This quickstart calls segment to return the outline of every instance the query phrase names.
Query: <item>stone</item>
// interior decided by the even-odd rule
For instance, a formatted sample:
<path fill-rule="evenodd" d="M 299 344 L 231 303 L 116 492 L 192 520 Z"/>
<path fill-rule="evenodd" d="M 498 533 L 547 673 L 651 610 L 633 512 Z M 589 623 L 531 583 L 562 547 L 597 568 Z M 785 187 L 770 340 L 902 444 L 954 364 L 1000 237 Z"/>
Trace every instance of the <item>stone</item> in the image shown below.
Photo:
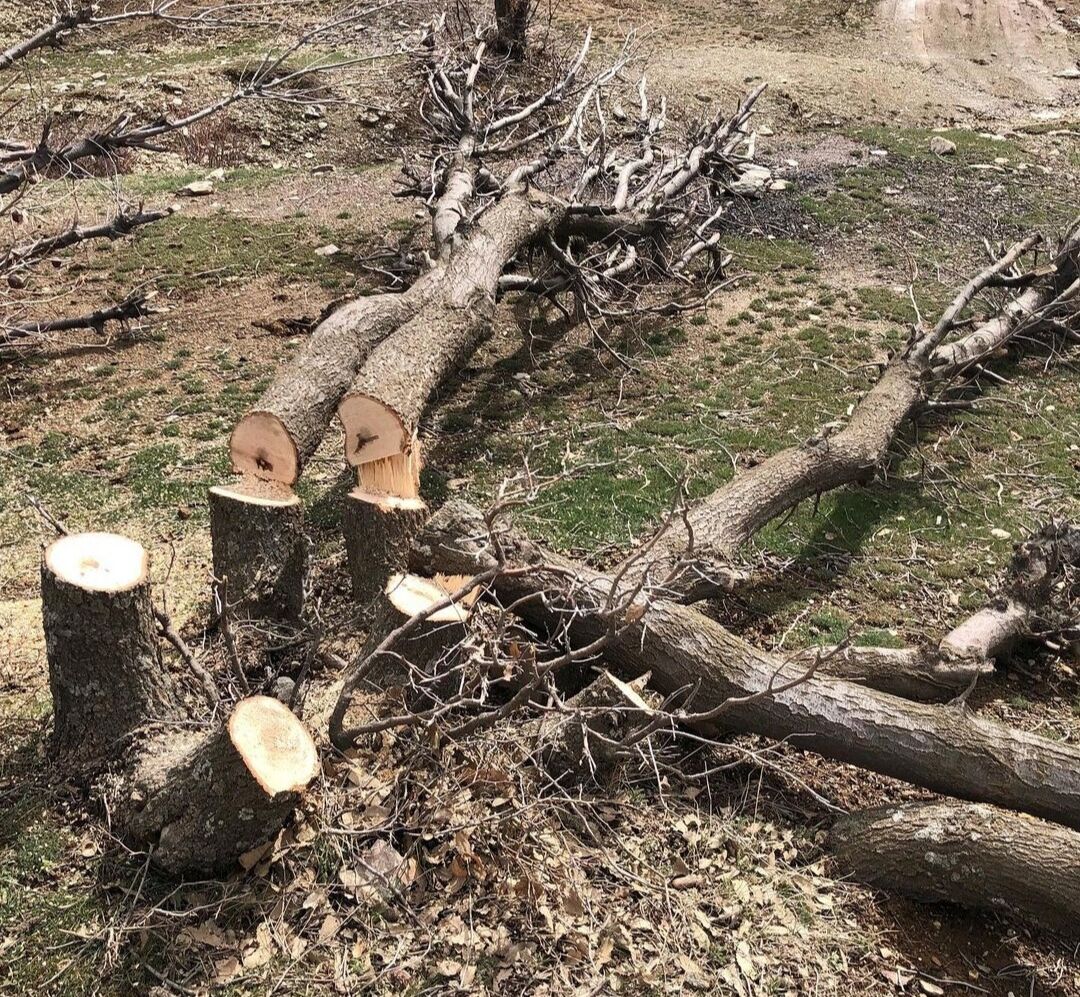
<path fill-rule="evenodd" d="M 931 138 L 930 145 L 930 150 L 934 155 L 941 156 L 951 156 L 956 154 L 957 150 L 956 143 L 939 135 L 936 135 Z"/>

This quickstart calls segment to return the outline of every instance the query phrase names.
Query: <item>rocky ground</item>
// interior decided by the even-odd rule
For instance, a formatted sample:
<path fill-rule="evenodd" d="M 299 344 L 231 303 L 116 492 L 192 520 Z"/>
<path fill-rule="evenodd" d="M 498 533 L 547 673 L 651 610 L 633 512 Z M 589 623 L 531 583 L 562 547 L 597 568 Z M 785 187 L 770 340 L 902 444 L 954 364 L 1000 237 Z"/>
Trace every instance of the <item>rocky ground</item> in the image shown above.
<path fill-rule="evenodd" d="M 882 898 L 834 879 L 818 839 L 829 810 L 916 795 L 901 785 L 785 751 L 779 773 L 744 765 L 706 789 L 638 776 L 592 804 L 598 834 L 563 800 L 536 800 L 512 769 L 513 729 L 453 751 L 429 746 L 403 775 L 400 746 L 389 734 L 328 768 L 301 821 L 242 877 L 175 889 L 125 854 L 50 770 L 44 739 L 49 712 L 37 575 L 41 544 L 52 538 L 31 497 L 74 527 L 124 530 L 153 551 L 156 588 L 196 649 L 208 605 L 209 549 L 204 490 L 227 477 L 227 434 L 330 300 L 392 283 L 394 262 L 424 243 L 427 213 L 393 196 L 399 150 L 417 134 L 407 60 L 391 55 L 333 74 L 317 115 L 289 105 L 244 104 L 157 154 L 135 153 L 114 176 L 39 184 L 15 239 L 126 197 L 182 210 L 128 240 L 77 252 L 70 282 L 0 290 L 4 313 L 70 314 L 151 286 L 160 310 L 129 339 L 80 335 L 0 366 L 0 688 L 6 743 L 0 755 L 0 990 L 13 993 L 260 993 L 389 992 L 830 994 L 1080 994 L 1074 950 L 1012 922 Z M 621 364 L 549 315 L 505 305 L 491 341 L 430 413 L 425 495 L 485 498 L 527 458 L 538 469 L 578 468 L 528 511 L 531 531 L 560 550 L 606 565 L 658 519 L 683 473 L 697 495 L 844 412 L 919 314 L 931 315 L 995 244 L 1036 226 L 1052 234 L 1078 213 L 1080 3 L 1019 0 L 775 0 L 572 0 L 552 13 L 555 37 L 570 39 L 591 23 L 604 50 L 637 26 L 641 60 L 678 126 L 762 80 L 771 85 L 759 114 L 759 155 L 792 181 L 788 190 L 745 205 L 728 238 L 738 282 L 700 314 L 620 331 Z M 761 534 L 759 563 L 790 568 L 718 613 L 764 645 L 787 649 L 845 639 L 896 647 L 940 633 L 983 599 L 1016 538 L 1053 515 L 1080 515 L 1080 434 L 1075 356 L 1036 351 L 1000 366 L 974 410 L 924 427 L 905 443 L 886 480 L 826 497 Z M 276 38 L 237 30 L 198 35 L 131 23 L 34 57 L 9 76 L 7 129 L 32 139 L 43 106 L 72 134 L 124 106 L 145 114 L 193 108 L 227 90 Z M 970 705 L 993 717 L 1067 741 L 1080 735 L 1077 662 L 1032 654 L 980 688 Z M 339 441 L 331 437 L 302 483 L 318 545 L 317 584 L 330 647 L 355 648 L 335 506 L 345 487 Z M 393 50 L 422 13 L 402 4 L 315 50 L 320 58 Z M 405 840 L 394 825 L 416 843 L 397 898 L 374 889 L 361 871 Z M 48 4 L 0 3 L 0 37 L 48 17 Z M 289 7 L 293 25 L 330 9 L 322 3 Z M 175 192 L 209 178 L 211 193 L 183 198 Z M 705 881 L 686 890 L 670 884 L 693 869 Z M 935 136 L 951 144 L 948 156 L 930 151 Z"/>

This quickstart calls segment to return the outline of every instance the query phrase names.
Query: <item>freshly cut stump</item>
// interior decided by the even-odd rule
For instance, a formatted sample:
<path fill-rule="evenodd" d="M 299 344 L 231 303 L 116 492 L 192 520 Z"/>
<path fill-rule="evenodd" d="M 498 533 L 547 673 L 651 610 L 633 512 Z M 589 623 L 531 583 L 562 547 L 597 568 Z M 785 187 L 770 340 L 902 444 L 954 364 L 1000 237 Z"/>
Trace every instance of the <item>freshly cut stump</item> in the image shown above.
<path fill-rule="evenodd" d="M 302 614 L 310 549 L 303 528 L 303 507 L 298 497 L 288 486 L 246 477 L 237 485 L 211 487 L 209 497 L 214 577 L 224 591 L 231 616 L 295 621 Z"/>
<path fill-rule="evenodd" d="M 840 872 L 870 886 L 906 895 L 919 901 L 946 902 L 1004 913 L 1016 913 L 1049 929 L 1080 937 L 1080 834 L 1046 821 L 981 804 L 949 801 L 888 806 L 843 817 L 831 828 L 827 843 Z"/>
<path fill-rule="evenodd" d="M 408 686 L 407 700 L 414 706 L 445 691 L 436 673 L 466 636 L 466 626 L 476 594 L 434 612 L 412 626 L 408 633 L 398 637 L 383 651 L 378 650 L 388 637 L 418 614 L 441 602 L 460 588 L 467 579 L 443 575 L 433 579 L 399 573 L 391 576 L 385 587 L 366 645 L 356 659 L 357 664 L 346 677 L 330 723 L 330 739 L 340 750 L 350 746 L 354 736 L 345 727 L 345 719 L 356 691 L 365 682 L 375 687 Z"/>
<path fill-rule="evenodd" d="M 244 852 L 271 839 L 288 819 L 302 792 L 319 772 L 319 758 L 312 738 L 298 718 L 276 699 L 257 695 L 239 702 L 226 724 L 204 736 L 160 737 L 152 742 L 135 767 L 129 801 L 119 809 L 132 843 L 148 849 L 155 864 L 172 874 L 209 874 L 230 869 Z"/>
<path fill-rule="evenodd" d="M 381 597 L 388 577 L 403 570 L 413 539 L 422 527 L 428 516 L 428 508 L 422 499 L 372 493 L 357 487 L 347 496 L 342 513 L 342 525 L 354 600 L 363 605 L 372 605 Z"/>
<path fill-rule="evenodd" d="M 46 549 L 41 570 L 43 620 L 54 712 L 54 743 L 59 752 L 86 762 L 108 757 L 129 733 L 155 719 L 173 718 L 183 712 L 170 676 L 163 662 L 152 611 L 148 552 L 136 541 L 112 533 L 81 533 L 62 537 Z"/>

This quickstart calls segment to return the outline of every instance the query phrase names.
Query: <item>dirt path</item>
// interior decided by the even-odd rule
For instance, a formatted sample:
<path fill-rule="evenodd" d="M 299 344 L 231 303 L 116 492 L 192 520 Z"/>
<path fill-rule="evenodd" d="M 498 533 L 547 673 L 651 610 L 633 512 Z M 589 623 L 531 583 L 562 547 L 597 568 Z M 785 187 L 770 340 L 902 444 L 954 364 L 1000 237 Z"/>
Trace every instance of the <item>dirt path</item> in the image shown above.
<path fill-rule="evenodd" d="M 1062 82 L 1053 75 L 1071 64 L 1067 34 L 1055 9 L 1039 0 L 881 0 L 879 16 L 899 58 L 913 58 L 925 67 L 938 69 L 959 83 L 968 79 L 992 92 L 1000 92 L 1000 86 L 1019 87 L 1016 97 L 1055 100 L 1062 91 Z"/>

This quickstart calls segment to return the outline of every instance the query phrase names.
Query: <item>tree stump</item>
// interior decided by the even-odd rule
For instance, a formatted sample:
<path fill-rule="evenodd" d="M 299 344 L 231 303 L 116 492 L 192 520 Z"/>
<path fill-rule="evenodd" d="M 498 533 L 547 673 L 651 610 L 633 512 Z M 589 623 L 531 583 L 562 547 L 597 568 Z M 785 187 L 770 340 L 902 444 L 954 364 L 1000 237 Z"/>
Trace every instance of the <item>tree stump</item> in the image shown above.
<path fill-rule="evenodd" d="M 388 577 L 403 570 L 412 541 L 427 519 L 428 509 L 422 499 L 374 493 L 357 487 L 347 496 L 342 512 L 342 524 L 354 600 L 361 605 L 372 606 L 381 598 Z"/>
<path fill-rule="evenodd" d="M 136 541 L 112 533 L 81 533 L 62 537 L 45 550 L 41 571 L 43 620 L 54 710 L 54 743 L 60 754 L 88 762 L 111 755 L 117 742 L 151 720 L 173 718 L 183 712 L 176 690 L 163 662 L 153 616 L 147 551 Z"/>
<path fill-rule="evenodd" d="M 155 864 L 172 874 L 209 874 L 229 869 L 245 851 L 272 839 L 294 810 L 301 792 L 319 772 L 318 754 L 310 734 L 286 706 L 271 697 L 257 696 L 238 702 L 227 723 L 205 735 L 162 735 L 155 738 L 138 754 L 130 778 L 114 791 L 115 807 L 131 844 L 147 848 Z"/>
<path fill-rule="evenodd" d="M 291 488 L 274 482 L 246 478 L 236 486 L 218 486 L 210 489 L 209 498 L 214 575 L 227 600 L 229 614 L 241 618 L 272 619 L 292 621 L 300 617 L 303 609 L 309 558 L 308 542 L 304 533 L 302 504 Z"/>

